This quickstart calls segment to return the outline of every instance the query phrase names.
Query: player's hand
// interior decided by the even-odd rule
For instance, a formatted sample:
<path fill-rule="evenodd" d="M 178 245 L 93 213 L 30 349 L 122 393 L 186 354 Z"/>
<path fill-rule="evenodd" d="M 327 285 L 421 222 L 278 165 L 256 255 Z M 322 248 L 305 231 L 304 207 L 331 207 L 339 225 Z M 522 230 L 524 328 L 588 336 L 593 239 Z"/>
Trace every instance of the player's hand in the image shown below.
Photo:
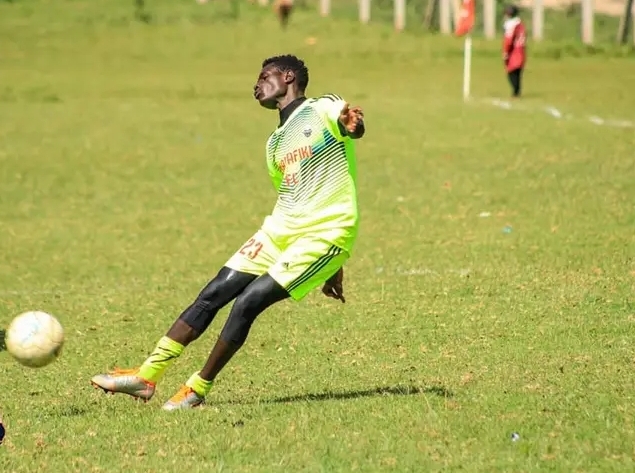
<path fill-rule="evenodd" d="M 352 107 L 352 109 L 348 103 L 346 103 L 340 113 L 339 119 L 340 123 L 344 126 L 348 133 L 355 133 L 357 130 L 358 124 L 362 122 L 364 117 L 363 110 L 359 107 Z"/>
<path fill-rule="evenodd" d="M 336 274 L 326 281 L 323 287 L 322 292 L 328 297 L 333 298 L 339 300 L 343 303 L 345 303 L 345 300 L 343 292 L 343 268 L 340 268 Z"/>

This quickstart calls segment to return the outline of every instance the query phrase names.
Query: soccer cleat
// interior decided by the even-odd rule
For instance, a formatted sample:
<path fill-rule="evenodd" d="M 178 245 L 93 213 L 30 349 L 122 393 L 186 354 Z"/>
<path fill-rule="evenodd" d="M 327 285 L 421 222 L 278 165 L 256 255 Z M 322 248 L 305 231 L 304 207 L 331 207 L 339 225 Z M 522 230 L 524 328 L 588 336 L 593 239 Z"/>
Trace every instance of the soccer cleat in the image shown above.
<path fill-rule="evenodd" d="M 112 394 L 117 393 L 123 393 L 146 402 L 151 399 L 155 391 L 155 384 L 148 381 L 138 376 L 138 370 L 134 369 L 117 369 L 106 374 L 101 374 L 94 376 L 91 380 L 91 384 L 96 388 L 102 389 L 104 392 Z"/>
<path fill-rule="evenodd" d="M 179 390 L 174 396 L 163 405 L 162 409 L 169 411 L 184 409 L 189 409 L 197 407 L 204 403 L 204 398 L 200 396 L 189 387 L 184 385 Z"/>

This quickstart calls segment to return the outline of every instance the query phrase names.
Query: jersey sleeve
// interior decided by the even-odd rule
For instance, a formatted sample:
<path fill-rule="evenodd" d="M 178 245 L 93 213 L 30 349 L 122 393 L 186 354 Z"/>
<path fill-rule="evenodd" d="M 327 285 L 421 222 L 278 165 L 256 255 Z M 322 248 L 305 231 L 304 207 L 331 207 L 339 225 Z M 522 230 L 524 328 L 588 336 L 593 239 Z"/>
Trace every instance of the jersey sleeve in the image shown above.
<path fill-rule="evenodd" d="M 341 141 L 348 138 L 342 135 L 339 126 L 339 118 L 341 110 L 343 109 L 346 103 L 340 96 L 333 94 L 327 94 L 317 98 L 317 108 L 320 112 L 327 127 L 336 139 Z"/>
<path fill-rule="evenodd" d="M 266 150 L 265 150 L 268 172 L 275 190 L 278 191 L 282 182 L 284 175 L 283 171 L 276 165 L 274 158 L 272 154 L 269 149 L 272 140 L 273 134 L 267 142 Z"/>
<path fill-rule="evenodd" d="M 269 167 L 269 174 L 273 185 L 276 191 L 278 191 L 282 182 L 283 178 L 283 173 L 273 164 L 271 164 L 267 167 Z"/>

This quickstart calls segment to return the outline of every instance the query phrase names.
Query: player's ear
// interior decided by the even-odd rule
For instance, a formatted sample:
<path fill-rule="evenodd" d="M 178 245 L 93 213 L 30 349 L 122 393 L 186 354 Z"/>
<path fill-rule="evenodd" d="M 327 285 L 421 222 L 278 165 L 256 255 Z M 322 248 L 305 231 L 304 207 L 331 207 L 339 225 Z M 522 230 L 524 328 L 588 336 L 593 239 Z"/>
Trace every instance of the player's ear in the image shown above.
<path fill-rule="evenodd" d="M 283 79 L 286 84 L 288 84 L 292 83 L 295 79 L 295 73 L 291 70 L 286 70 L 283 75 Z"/>

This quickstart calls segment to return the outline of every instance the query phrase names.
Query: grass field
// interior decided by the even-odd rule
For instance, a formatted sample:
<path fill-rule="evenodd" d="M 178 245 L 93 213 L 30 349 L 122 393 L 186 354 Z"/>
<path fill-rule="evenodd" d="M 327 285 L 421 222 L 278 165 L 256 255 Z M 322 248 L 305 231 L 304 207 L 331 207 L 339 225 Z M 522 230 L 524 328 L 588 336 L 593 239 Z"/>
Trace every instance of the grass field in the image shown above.
<path fill-rule="evenodd" d="M 86 1 L 0 3 L 0 327 L 21 311 L 40 309 L 57 315 L 66 328 L 67 341 L 62 359 L 40 371 L 23 368 L 0 352 L 0 406 L 9 433 L 0 451 L 0 472 L 122 471 L 135 472 L 372 472 L 379 471 L 560 472 L 632 471 L 635 467 L 634 351 L 635 309 L 635 130 L 593 125 L 584 116 L 635 120 L 632 58 L 539 56 L 530 60 L 521 111 L 492 108 L 483 98 L 509 96 L 496 43 L 475 42 L 473 102 L 461 102 L 461 41 L 411 33 L 394 35 L 387 24 L 363 28 L 349 19 L 324 20 L 301 10 L 288 31 L 280 32 L 272 16 L 244 7 L 239 20 L 204 12 L 230 12 L 229 7 L 181 1 L 170 10 L 166 1 L 154 6 L 155 24 L 130 23 L 131 2 L 112 1 L 109 10 Z M 346 305 L 313 294 L 300 304 L 284 303 L 262 315 L 244 349 L 221 375 L 205 409 L 167 414 L 158 408 L 202 362 L 225 319 L 224 309 L 208 332 L 171 368 L 151 403 L 140 405 L 123 396 L 105 396 L 89 387 L 90 376 L 112 367 L 140 364 L 180 311 L 233 252 L 259 225 L 276 200 L 264 164 L 263 146 L 278 117 L 256 105 L 250 92 L 263 58 L 288 50 L 306 58 L 311 71 L 310 94 L 335 92 L 366 109 L 368 133 L 358 147 L 362 229 L 346 274 Z M 557 120 L 539 110 L 551 105 L 580 119 Z"/>

